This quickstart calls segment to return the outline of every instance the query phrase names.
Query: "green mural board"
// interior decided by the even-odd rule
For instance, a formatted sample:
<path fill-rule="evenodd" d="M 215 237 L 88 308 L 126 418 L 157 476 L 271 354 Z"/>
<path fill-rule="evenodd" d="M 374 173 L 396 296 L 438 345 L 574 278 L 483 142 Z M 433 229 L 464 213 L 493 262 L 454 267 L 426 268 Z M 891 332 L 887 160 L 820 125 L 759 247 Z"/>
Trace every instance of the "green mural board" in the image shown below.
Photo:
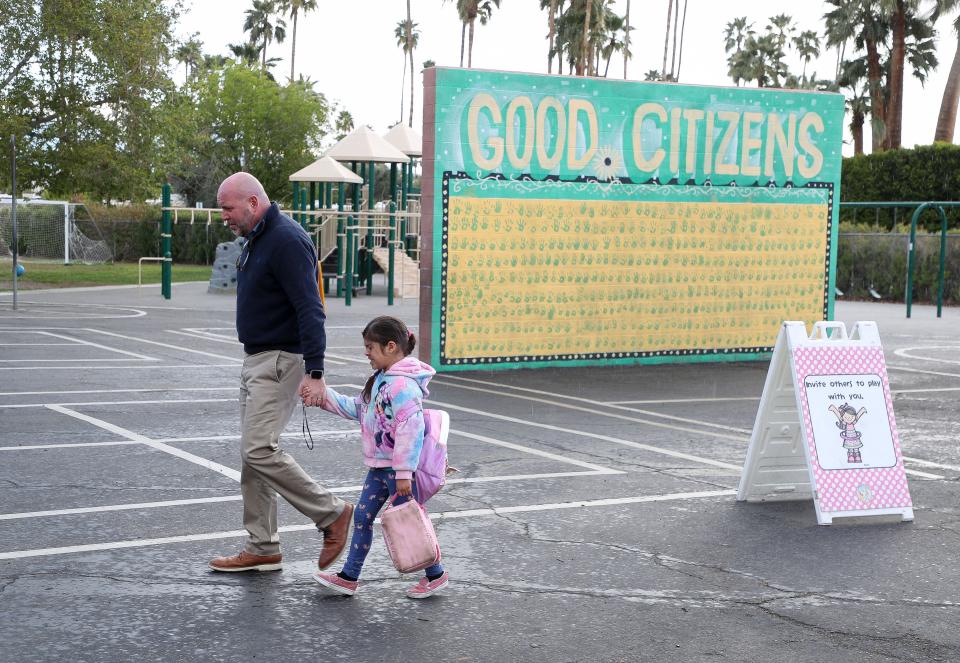
<path fill-rule="evenodd" d="M 843 111 L 843 97 L 828 93 L 710 87 L 456 69 L 428 69 L 425 78 L 423 215 L 421 269 L 421 355 L 441 371 L 532 366 L 753 359 L 769 355 L 782 320 L 813 321 L 832 318 Z"/>

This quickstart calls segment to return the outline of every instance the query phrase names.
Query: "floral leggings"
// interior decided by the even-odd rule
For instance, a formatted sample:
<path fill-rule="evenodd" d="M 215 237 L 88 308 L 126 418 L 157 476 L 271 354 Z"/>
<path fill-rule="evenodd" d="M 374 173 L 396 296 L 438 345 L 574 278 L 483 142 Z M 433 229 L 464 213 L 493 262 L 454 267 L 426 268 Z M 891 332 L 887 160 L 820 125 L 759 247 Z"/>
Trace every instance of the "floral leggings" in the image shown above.
<path fill-rule="evenodd" d="M 374 520 L 389 497 L 396 493 L 396 484 L 395 471 L 391 468 L 373 468 L 369 470 L 354 512 L 354 527 L 347 560 L 341 572 L 351 577 L 358 579 L 373 539 L 373 530 Z M 443 574 L 443 567 L 439 563 L 425 568 L 425 576 L 437 576 Z M 393 503 L 400 504 L 408 501 L 411 497 L 397 497 Z M 417 483 L 412 481 L 413 499 L 418 498 Z"/>

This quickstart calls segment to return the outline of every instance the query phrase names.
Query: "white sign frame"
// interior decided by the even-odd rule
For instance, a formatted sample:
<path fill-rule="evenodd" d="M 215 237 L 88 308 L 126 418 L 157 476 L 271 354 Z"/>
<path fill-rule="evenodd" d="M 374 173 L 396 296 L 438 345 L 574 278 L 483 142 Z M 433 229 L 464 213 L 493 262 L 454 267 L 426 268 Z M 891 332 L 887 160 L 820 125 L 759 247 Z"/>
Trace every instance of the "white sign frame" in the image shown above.
<path fill-rule="evenodd" d="M 849 336 L 843 322 L 816 322 L 810 337 L 803 322 L 787 321 L 781 327 L 770 364 L 737 492 L 737 501 L 758 502 L 813 499 L 819 524 L 828 525 L 837 517 L 899 516 L 902 521 L 913 521 L 913 511 L 897 433 L 879 333 L 875 322 L 857 321 Z M 873 427 L 869 447 L 860 442 L 862 423 L 858 423 L 868 409 L 841 406 L 847 418 L 843 419 L 839 408 L 824 409 L 824 392 L 828 386 L 865 384 L 864 373 L 876 378 L 855 393 L 841 392 L 827 396 L 832 400 L 845 399 L 845 394 L 862 400 L 867 393 Z M 822 365 L 829 375 L 814 375 L 812 367 Z M 826 434 L 826 422 L 840 429 Z M 867 461 L 861 459 L 861 446 Z M 861 502 L 864 508 L 851 508 Z"/>

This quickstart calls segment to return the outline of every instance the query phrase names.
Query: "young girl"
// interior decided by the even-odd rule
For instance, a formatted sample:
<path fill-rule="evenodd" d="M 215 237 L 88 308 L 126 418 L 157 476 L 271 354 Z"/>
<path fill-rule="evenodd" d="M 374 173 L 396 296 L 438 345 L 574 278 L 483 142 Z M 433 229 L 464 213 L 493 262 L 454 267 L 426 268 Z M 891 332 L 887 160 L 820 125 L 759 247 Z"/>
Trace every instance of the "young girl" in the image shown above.
<path fill-rule="evenodd" d="M 417 340 L 403 322 L 393 317 L 381 316 L 370 322 L 362 332 L 366 355 L 374 372 L 368 379 L 360 397 L 346 397 L 328 387 L 322 408 L 347 419 L 359 420 L 361 427 L 364 462 L 369 469 L 354 515 L 354 529 L 347 560 L 341 571 L 335 574 L 320 572 L 313 574 L 317 582 L 340 594 L 353 595 L 358 589 L 361 570 L 372 541 L 374 520 L 388 498 L 396 493 L 395 505 L 418 497 L 414 472 L 418 467 L 424 436 L 422 398 L 428 395 L 427 384 L 435 372 L 433 368 L 410 356 Z M 448 586 L 448 575 L 439 563 L 425 569 L 425 577 L 406 591 L 410 598 L 426 598 Z"/>

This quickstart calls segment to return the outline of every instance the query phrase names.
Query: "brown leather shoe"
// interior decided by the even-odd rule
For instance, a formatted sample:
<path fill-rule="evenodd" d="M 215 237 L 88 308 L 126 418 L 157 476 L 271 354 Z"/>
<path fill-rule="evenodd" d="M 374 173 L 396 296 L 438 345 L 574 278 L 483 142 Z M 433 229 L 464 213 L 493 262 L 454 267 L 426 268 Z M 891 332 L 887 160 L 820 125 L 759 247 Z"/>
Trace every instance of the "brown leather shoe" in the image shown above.
<path fill-rule="evenodd" d="M 341 555 L 346 545 L 351 522 L 353 518 L 354 505 L 348 502 L 339 516 L 334 522 L 324 529 L 324 543 L 318 561 L 319 569 L 324 570 L 334 563 Z"/>
<path fill-rule="evenodd" d="M 281 562 L 282 558 L 281 554 L 261 556 L 252 554 L 242 550 L 239 554 L 232 556 L 215 558 L 209 562 L 209 566 L 213 571 L 224 572 L 265 571 L 272 571 L 281 570 L 282 566 Z"/>

